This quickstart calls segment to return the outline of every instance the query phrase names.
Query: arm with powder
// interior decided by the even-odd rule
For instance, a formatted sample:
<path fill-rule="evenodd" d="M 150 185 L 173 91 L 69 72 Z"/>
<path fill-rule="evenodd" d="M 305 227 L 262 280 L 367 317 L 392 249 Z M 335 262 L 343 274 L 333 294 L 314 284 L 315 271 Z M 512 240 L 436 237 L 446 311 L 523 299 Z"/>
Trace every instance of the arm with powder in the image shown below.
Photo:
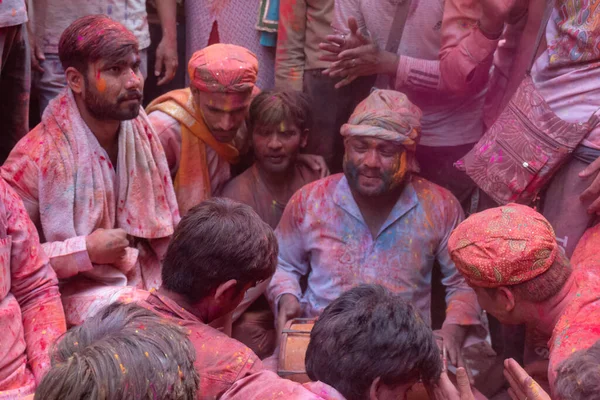
<path fill-rule="evenodd" d="M 305 63 L 305 56 L 304 49 L 306 33 L 307 7 L 306 0 L 281 0 L 280 5 L 280 16 L 278 29 L 276 59 L 275 60 L 275 81 L 277 89 L 290 89 L 302 91 L 303 83 L 303 75 Z"/>

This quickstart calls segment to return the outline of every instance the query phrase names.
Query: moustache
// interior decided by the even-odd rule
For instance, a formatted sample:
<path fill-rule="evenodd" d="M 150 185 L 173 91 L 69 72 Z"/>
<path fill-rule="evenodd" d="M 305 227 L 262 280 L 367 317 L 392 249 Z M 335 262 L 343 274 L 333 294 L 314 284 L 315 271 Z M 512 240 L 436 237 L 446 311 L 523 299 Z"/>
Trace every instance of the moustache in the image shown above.
<path fill-rule="evenodd" d="M 141 101 L 142 97 L 142 93 L 138 91 L 132 91 L 118 97 L 117 101 L 120 102 L 135 100 Z"/>

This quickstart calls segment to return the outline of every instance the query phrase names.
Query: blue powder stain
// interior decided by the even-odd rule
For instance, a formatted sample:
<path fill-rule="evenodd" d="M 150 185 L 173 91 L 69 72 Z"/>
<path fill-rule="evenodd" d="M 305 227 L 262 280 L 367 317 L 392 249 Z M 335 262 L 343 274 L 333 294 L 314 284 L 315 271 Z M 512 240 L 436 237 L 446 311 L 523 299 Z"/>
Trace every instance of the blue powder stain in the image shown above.
<path fill-rule="evenodd" d="M 107 10 L 107 14 L 110 15 L 112 14 L 112 5 L 108 5 Z"/>

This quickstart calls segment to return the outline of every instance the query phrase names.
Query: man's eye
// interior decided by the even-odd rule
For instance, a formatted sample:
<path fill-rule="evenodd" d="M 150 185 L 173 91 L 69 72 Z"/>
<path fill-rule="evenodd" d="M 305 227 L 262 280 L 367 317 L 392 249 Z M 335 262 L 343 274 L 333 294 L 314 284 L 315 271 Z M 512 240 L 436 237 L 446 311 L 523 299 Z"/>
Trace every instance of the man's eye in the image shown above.
<path fill-rule="evenodd" d="M 109 68 L 109 71 L 115 73 L 120 73 L 121 71 L 121 67 L 117 66 L 114 66 Z"/>

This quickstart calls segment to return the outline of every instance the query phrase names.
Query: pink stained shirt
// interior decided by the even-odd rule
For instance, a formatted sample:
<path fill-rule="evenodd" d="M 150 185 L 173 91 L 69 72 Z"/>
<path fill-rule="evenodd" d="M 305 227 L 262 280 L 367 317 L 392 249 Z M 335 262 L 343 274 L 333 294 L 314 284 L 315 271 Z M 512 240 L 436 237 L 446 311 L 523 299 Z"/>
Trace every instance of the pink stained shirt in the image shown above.
<path fill-rule="evenodd" d="M 398 52 L 400 59 L 395 79 L 395 89 L 404 92 L 423 111 L 421 144 L 433 147 L 462 145 L 477 142 L 483 133 L 482 112 L 486 85 L 494 51 L 498 41 L 487 39 L 476 27 L 476 22 L 482 16 L 478 2 L 474 0 L 429 0 L 425 1 L 413 0 Z M 338 32 L 348 33 L 347 22 L 349 17 L 356 17 L 360 29 L 366 30 L 380 47 L 385 48 L 396 9 L 396 2 L 373 0 L 336 0 L 333 27 Z"/>
<path fill-rule="evenodd" d="M 221 398 L 221 400 L 235 400 L 258 399 L 281 400 L 346 400 L 337 390 L 321 382 L 310 382 L 303 385 L 290 380 L 281 378 L 271 371 L 261 371 L 236 382 Z"/>
<path fill-rule="evenodd" d="M 598 245 L 600 241 L 600 224 L 588 229 L 580 240 L 571 258 L 576 287 L 572 291 L 572 299 L 564 310 L 552 332 L 552 336 L 549 342 L 550 354 L 549 379 L 552 389 L 556 380 L 557 367 L 572 354 L 577 351 L 584 350 L 590 347 L 600 339 L 600 258 L 598 254 Z"/>
<path fill-rule="evenodd" d="M 138 303 L 178 325 L 187 328 L 189 337 L 196 350 L 195 367 L 200 377 L 200 384 L 197 399 L 210 400 L 219 398 L 239 380 L 263 370 L 262 362 L 248 347 L 213 328 L 186 310 L 168 297 L 153 293 L 144 302 Z"/>
<path fill-rule="evenodd" d="M 20 197 L 0 178 L 0 257 L 0 329 L 2 337 L 0 341 L 0 399 L 10 399 L 33 393 L 36 385 L 50 367 L 49 350 L 58 337 L 66 331 L 65 319 L 59 293 L 56 276 L 49 263 L 39 243 L 38 234 L 26 211 Z"/>
<path fill-rule="evenodd" d="M 291 293 L 300 300 L 304 317 L 317 317 L 328 304 L 345 291 L 362 283 L 377 283 L 400 295 L 417 309 L 430 325 L 431 287 L 431 274 L 435 259 L 440 263 L 447 292 L 447 310 L 445 324 L 456 324 L 481 328 L 481 311 L 475 293 L 469 287 L 450 259 L 447 248 L 447 241 L 451 232 L 464 217 L 458 201 L 446 190 L 417 176 L 411 179 L 377 235 L 373 238 L 352 195 L 346 178 L 340 173 L 305 186 L 294 195 L 287 206 L 276 232 L 280 250 L 277 270 L 268 289 L 268 296 L 276 311 L 280 296 Z M 308 283 L 305 293 L 301 291 L 300 278 L 308 276 Z"/>

